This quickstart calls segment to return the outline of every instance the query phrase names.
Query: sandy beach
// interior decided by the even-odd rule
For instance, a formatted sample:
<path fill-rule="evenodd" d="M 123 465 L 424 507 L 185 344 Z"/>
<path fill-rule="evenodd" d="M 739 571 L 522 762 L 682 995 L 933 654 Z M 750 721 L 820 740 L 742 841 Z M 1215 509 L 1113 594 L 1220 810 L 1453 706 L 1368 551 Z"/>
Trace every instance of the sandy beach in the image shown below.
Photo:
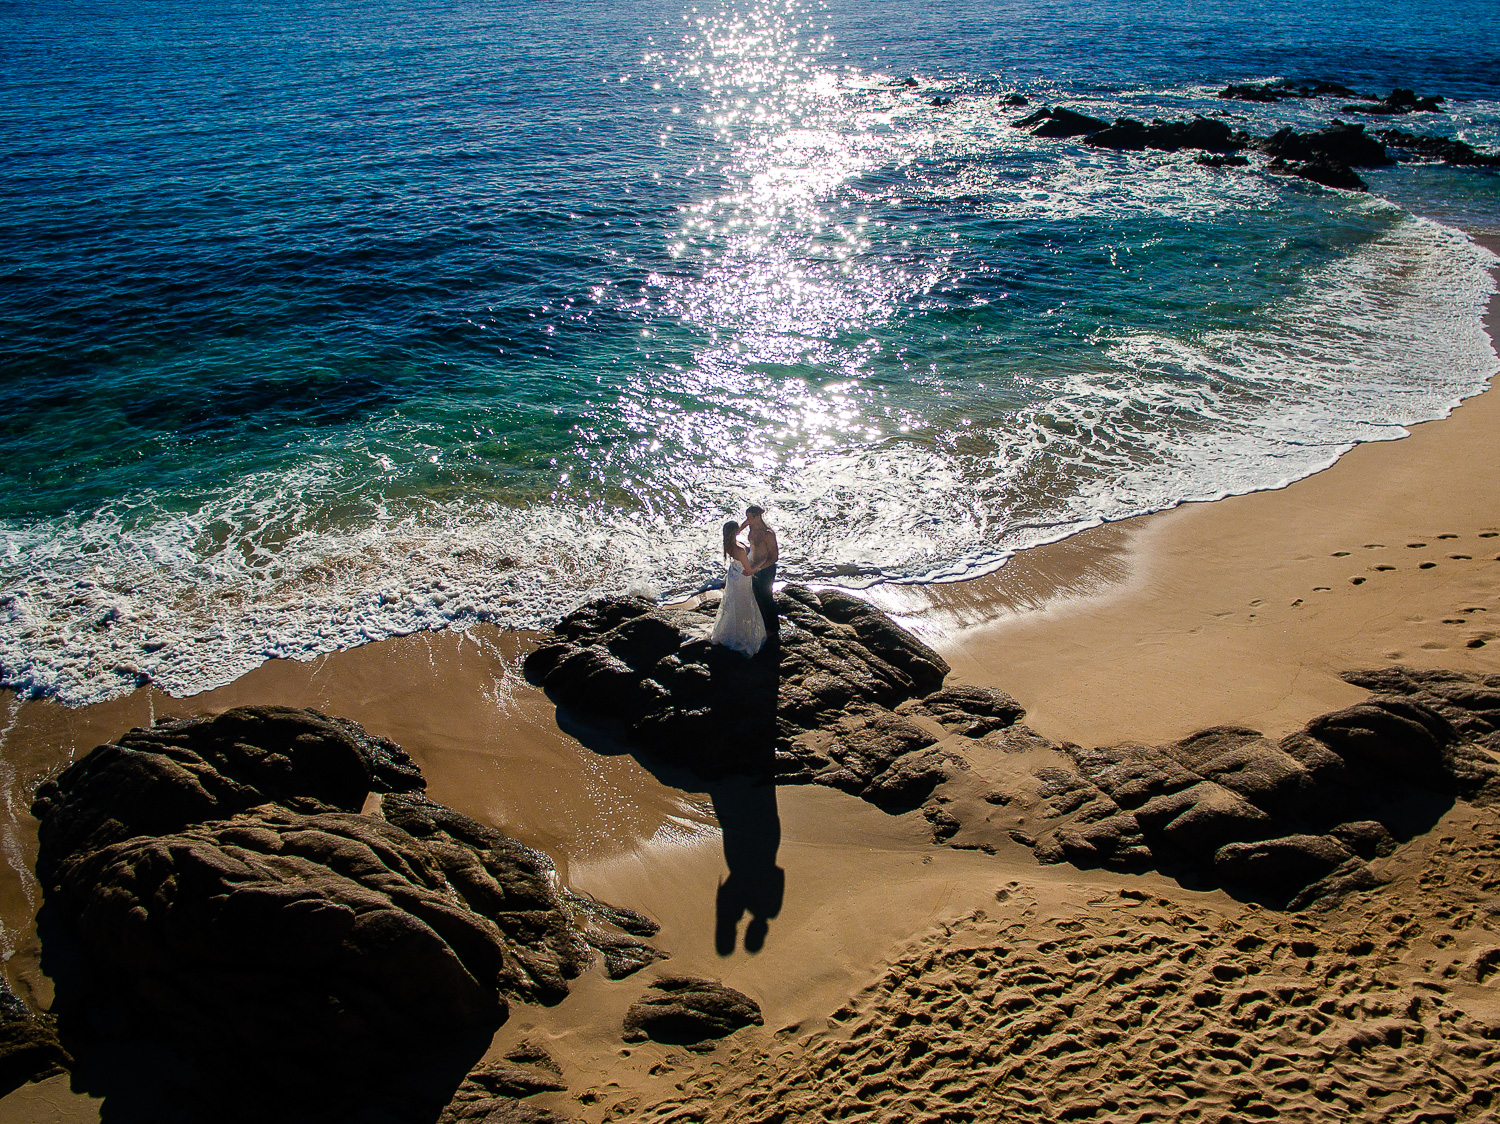
<path fill-rule="evenodd" d="M 349 718 L 403 746 L 424 771 L 432 797 L 551 854 L 568 885 L 655 918 L 671 971 L 719 979 L 758 1001 L 766 1019 L 704 1053 L 620 1041 L 620 1021 L 643 981 L 586 974 L 558 1007 L 516 1006 L 491 1051 L 540 1042 L 560 1066 L 569 1088 L 533 1100 L 577 1120 L 1030 1119 L 1482 1119 L 1500 1068 L 1500 980 L 1487 956 L 1500 946 L 1500 817 L 1463 804 L 1384 862 L 1388 885 L 1355 895 L 1336 913 L 1283 914 L 1163 877 L 1041 865 L 1019 844 L 983 851 L 936 846 L 920 813 L 891 816 L 851 796 L 814 786 L 778 786 L 760 820 L 777 830 L 786 893 L 761 949 L 716 949 L 715 893 L 726 872 L 718 824 L 735 785 L 690 790 L 663 783 L 629 756 L 596 754 L 559 728 L 554 706 L 519 673 L 534 636 L 479 630 L 411 635 L 301 663 L 275 660 L 222 689 L 178 700 L 151 689 L 78 711 L 47 702 L 8 703 L 1 908 L 10 986 L 36 1007 L 51 1001 L 34 930 L 36 825 L 24 811 L 38 781 L 130 727 L 257 702 L 314 708 Z M 1324 472 L 1284 487 L 1112 524 L 1030 552 L 990 577 L 956 585 L 875 587 L 869 597 L 941 651 L 958 682 L 1000 688 L 1017 698 L 1038 734 L 1086 746 L 1169 741 L 1214 724 L 1246 725 L 1276 738 L 1367 695 L 1339 673 L 1389 665 L 1500 673 L 1500 398 L 1492 389 L 1398 441 L 1361 445 Z M 97 1120 L 100 1102 L 69 1092 L 66 1075 L 21 1088 L 0 1101 L 0 1121 Z M 1486 320 L 1500 339 L 1500 297 Z"/>

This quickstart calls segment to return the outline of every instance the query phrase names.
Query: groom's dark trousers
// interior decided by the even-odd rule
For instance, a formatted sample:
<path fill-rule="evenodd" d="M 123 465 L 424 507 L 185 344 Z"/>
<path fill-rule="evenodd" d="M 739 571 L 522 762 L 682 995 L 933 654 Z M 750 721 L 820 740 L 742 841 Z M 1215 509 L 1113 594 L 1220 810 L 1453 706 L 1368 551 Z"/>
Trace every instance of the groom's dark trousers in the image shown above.
<path fill-rule="evenodd" d="M 764 621 L 768 640 L 779 640 L 779 622 L 774 597 L 774 584 L 777 566 L 774 564 L 756 572 L 752 577 L 752 590 Z"/>

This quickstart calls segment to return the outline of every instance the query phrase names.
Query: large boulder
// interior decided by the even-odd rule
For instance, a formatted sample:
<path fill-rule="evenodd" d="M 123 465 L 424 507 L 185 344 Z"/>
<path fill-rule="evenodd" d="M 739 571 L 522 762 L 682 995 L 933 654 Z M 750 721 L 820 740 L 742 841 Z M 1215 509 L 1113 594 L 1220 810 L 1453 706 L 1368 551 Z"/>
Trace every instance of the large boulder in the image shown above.
<path fill-rule="evenodd" d="M 1178 851 L 1196 858 L 1206 858 L 1225 843 L 1258 838 L 1266 835 L 1272 822 L 1269 815 L 1227 788 L 1209 781 L 1203 781 L 1189 788 L 1155 797 L 1136 809 L 1135 817 L 1148 839 L 1156 838 Z"/>
<path fill-rule="evenodd" d="M 318 1097 L 343 1083 L 384 1081 L 393 1058 L 472 1049 L 506 1019 L 510 1001 L 556 1003 L 603 948 L 607 959 L 641 966 L 660 955 L 635 937 L 655 932 L 649 919 L 573 895 L 562 887 L 549 857 L 426 797 L 421 773 L 395 744 L 369 735 L 354 723 L 286 708 L 243 708 L 211 718 L 170 721 L 99 747 L 39 789 L 32 811 L 40 822 L 38 872 L 45 894 L 44 952 L 53 962 L 62 1031 L 78 1042 L 79 1071 L 108 1073 L 118 1034 L 98 1029 L 126 1025 L 131 1037 L 168 1043 L 203 1081 L 234 1093 L 246 1119 L 263 1112 L 269 1099 Z"/>
<path fill-rule="evenodd" d="M 1032 135 L 1047 138 L 1063 138 L 1087 135 L 1110 127 L 1107 121 L 1064 108 L 1043 108 L 1013 123 L 1014 127 L 1029 129 Z"/>
<path fill-rule="evenodd" d="M 601 598 L 568 615 L 525 660 L 525 673 L 568 712 L 612 727 L 651 755 L 710 778 L 730 773 L 770 774 L 783 781 L 820 783 L 844 789 L 893 810 L 918 804 L 962 763 L 948 755 L 920 753 L 937 739 L 892 709 L 931 717 L 973 736 L 1003 728 L 1023 712 L 1008 695 L 977 688 L 941 688 L 949 667 L 935 651 L 879 610 L 851 594 L 788 585 L 777 596 L 778 609 L 786 621 L 779 643 L 751 659 L 709 642 L 713 604 L 687 609 L 665 608 L 639 598 Z"/>

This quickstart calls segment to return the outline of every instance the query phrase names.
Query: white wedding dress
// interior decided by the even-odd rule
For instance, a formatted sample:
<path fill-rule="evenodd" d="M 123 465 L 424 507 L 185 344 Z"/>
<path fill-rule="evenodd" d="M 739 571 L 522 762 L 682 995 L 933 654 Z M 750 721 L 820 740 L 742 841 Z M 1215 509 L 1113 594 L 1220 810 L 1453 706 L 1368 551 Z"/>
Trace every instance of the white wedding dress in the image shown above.
<path fill-rule="evenodd" d="M 745 572 L 738 560 L 731 559 L 728 564 L 722 597 L 711 635 L 712 643 L 723 645 L 748 656 L 755 656 L 766 640 L 766 631 L 764 621 L 754 595 L 751 576 Z"/>

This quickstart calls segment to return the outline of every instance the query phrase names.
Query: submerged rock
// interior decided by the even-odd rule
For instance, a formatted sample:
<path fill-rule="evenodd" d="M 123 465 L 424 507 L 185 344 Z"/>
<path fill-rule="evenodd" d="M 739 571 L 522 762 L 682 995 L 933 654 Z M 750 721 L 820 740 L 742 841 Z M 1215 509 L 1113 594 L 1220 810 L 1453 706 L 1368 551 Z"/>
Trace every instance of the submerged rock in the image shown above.
<path fill-rule="evenodd" d="M 1251 102 L 1272 103 L 1291 98 L 1307 99 L 1317 97 L 1333 96 L 1344 97 L 1357 96 L 1353 89 L 1336 82 L 1297 83 L 1287 78 L 1278 82 L 1253 84 L 1232 84 L 1218 93 L 1218 98 Z"/>
<path fill-rule="evenodd" d="M 1250 140 L 1247 134 L 1235 131 L 1222 121 L 1199 116 L 1189 121 L 1157 121 L 1150 125 L 1130 118 L 1117 119 L 1112 125 L 1094 132 L 1086 138 L 1085 143 L 1097 147 L 1136 151 L 1152 149 L 1170 152 L 1193 149 L 1222 153 L 1230 153 L 1249 146 Z"/>
<path fill-rule="evenodd" d="M 1445 99 L 1440 96 L 1419 97 L 1413 90 L 1398 87 L 1383 99 L 1352 104 L 1343 106 L 1344 111 L 1372 115 L 1403 115 L 1415 112 L 1443 112 L 1440 105 Z"/>
<path fill-rule="evenodd" d="M 44 954 L 52 956 L 64 1039 L 75 1042 L 81 1080 L 108 1080 L 121 1026 L 132 1039 L 154 1039 L 189 1061 L 197 1080 L 229 1095 L 247 1119 L 286 1097 L 318 1099 L 348 1081 L 381 1086 L 393 1058 L 410 1055 L 468 1068 L 470 1051 L 506 1019 L 510 1001 L 556 1003 L 601 948 L 618 962 L 627 947 L 637 968 L 660 955 L 631 935 L 655 932 L 649 919 L 567 893 L 549 857 L 426 797 L 422 776 L 401 748 L 345 720 L 279 707 L 251 707 L 135 731 L 98 748 L 39 789 L 32 813 L 40 820 L 38 874 L 45 892 Z"/>
<path fill-rule="evenodd" d="M 1483 153 L 1462 140 L 1424 136 L 1395 129 L 1384 129 L 1377 134 L 1387 145 L 1401 153 L 1408 153 L 1456 166 L 1491 167 L 1500 167 L 1500 153 Z"/>
<path fill-rule="evenodd" d="M 1030 129 L 1032 136 L 1050 138 L 1062 138 L 1087 135 L 1108 128 L 1108 122 L 1064 108 L 1043 108 L 1013 123 L 1013 127 Z"/>

